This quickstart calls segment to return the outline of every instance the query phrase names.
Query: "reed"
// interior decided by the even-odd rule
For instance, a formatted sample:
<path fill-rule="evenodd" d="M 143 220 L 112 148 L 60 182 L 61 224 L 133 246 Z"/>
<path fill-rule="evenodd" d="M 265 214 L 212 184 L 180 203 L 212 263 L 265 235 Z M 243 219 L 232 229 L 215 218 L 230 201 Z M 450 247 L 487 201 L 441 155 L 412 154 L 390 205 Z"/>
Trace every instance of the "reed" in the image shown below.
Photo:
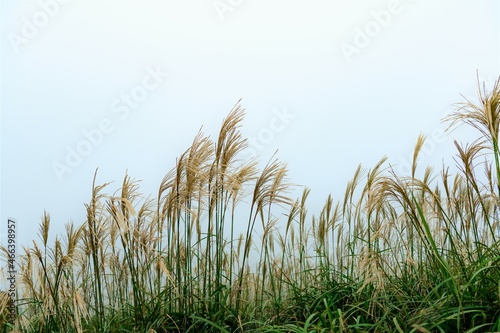
<path fill-rule="evenodd" d="M 65 235 L 49 239 L 51 220 L 48 213 L 43 214 L 38 240 L 25 250 L 19 261 L 20 281 L 15 325 L 2 323 L 3 331 L 44 332 L 450 332 L 500 332 L 500 270 L 499 217 L 500 173 L 498 135 L 500 124 L 500 85 L 498 80 L 490 90 L 480 86 L 477 103 L 470 100 L 457 105 L 456 112 L 444 119 L 453 127 L 463 123 L 477 129 L 481 137 L 466 145 L 456 142 L 456 174 L 447 166 L 422 168 L 417 162 L 426 137 L 420 135 L 415 145 L 411 174 L 397 175 L 385 157 L 370 169 L 359 166 L 347 185 L 343 199 L 337 202 L 329 195 L 322 210 L 316 214 L 309 214 L 307 205 L 310 189 L 305 188 L 297 199 L 290 194 L 297 188 L 288 179 L 286 165 L 273 157 L 260 171 L 256 161 L 239 159 L 247 144 L 239 130 L 245 114 L 238 102 L 222 123 L 217 139 L 213 141 L 201 131 L 163 179 L 153 199 L 140 193 L 139 182 L 126 174 L 118 191 L 107 195 L 108 183 L 99 185 L 96 171 L 85 223 L 79 227 L 67 223 Z M 8 252 L 3 248 L 4 261 Z"/>

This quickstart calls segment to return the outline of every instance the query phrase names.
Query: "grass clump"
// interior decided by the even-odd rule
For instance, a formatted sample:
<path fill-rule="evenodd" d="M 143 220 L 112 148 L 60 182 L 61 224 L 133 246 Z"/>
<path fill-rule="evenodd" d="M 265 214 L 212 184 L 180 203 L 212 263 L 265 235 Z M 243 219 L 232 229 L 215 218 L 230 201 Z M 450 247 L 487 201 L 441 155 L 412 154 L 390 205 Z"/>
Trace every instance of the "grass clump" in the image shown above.
<path fill-rule="evenodd" d="M 216 142 L 200 132 L 161 182 L 156 196 L 152 199 L 139 193 L 139 183 L 126 174 L 120 189 L 112 195 L 103 193 L 109 184 L 98 185 L 95 175 L 85 223 L 78 227 L 68 224 L 64 235 L 49 243 L 50 216 L 45 212 L 40 225 L 40 240 L 25 250 L 19 262 L 20 276 L 16 323 L 3 325 L 4 331 L 43 332 L 427 332 L 500 332 L 500 272 L 499 219 L 500 171 L 498 137 L 500 122 L 500 88 L 498 80 L 490 92 L 480 88 L 478 105 L 466 100 L 446 119 L 451 126 L 464 123 L 478 129 L 482 137 L 466 146 L 457 143 L 457 173 L 444 166 L 438 174 L 429 166 L 417 177 L 417 158 L 426 138 L 422 135 L 417 140 L 411 174 L 406 176 L 396 174 L 384 158 L 370 170 L 358 167 L 347 187 L 343 200 L 336 202 L 329 196 L 319 214 L 309 216 L 307 209 L 308 188 L 297 198 L 293 198 L 285 164 L 274 158 L 260 170 L 256 161 L 244 161 L 239 158 L 247 143 L 238 131 L 245 113 L 238 103 L 224 121 Z"/>

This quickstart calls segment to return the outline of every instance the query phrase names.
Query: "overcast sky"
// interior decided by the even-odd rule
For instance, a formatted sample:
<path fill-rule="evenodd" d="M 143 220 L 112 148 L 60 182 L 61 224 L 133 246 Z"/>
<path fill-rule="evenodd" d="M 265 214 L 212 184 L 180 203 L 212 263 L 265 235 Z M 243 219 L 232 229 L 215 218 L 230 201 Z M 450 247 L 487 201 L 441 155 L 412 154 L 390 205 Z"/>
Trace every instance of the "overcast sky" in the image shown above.
<path fill-rule="evenodd" d="M 500 75 L 500 1 L 312 1 L 205 0 L 201 1 L 89 1 L 69 0 L 1 1 L 1 242 L 6 240 L 6 223 L 8 216 L 18 219 L 18 242 L 28 246 L 37 236 L 37 227 L 44 210 L 51 214 L 53 228 L 62 232 L 64 224 L 70 220 L 80 225 L 85 219 L 84 203 L 89 201 L 93 172 L 99 167 L 98 183 L 113 181 L 120 183 L 126 171 L 134 178 L 142 180 L 141 190 L 146 195 L 155 193 L 164 174 L 174 166 L 175 158 L 188 147 L 203 124 L 205 133 L 215 138 L 222 120 L 240 98 L 247 113 L 242 130 L 250 140 L 248 157 L 258 153 L 265 162 L 278 150 L 277 157 L 288 163 L 291 182 L 311 187 L 310 214 L 316 214 L 330 192 L 339 200 L 358 163 L 370 168 L 385 154 L 396 171 L 405 175 L 415 141 L 421 132 L 430 137 L 421 163 L 438 165 L 453 154 L 453 138 L 464 142 L 476 137 L 474 132 L 462 130 L 446 135 L 439 119 L 453 110 L 451 104 L 476 95 L 476 75 L 489 86 Z"/>

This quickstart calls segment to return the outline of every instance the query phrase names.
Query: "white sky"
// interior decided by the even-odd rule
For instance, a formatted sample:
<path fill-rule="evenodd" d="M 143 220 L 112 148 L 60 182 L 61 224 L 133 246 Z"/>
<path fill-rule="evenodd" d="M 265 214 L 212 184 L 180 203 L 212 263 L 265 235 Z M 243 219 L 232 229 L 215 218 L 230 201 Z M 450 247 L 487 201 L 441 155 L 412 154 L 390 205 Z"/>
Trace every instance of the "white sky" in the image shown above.
<path fill-rule="evenodd" d="M 370 168 L 385 154 L 398 172 L 405 173 L 405 163 L 420 132 L 429 135 L 429 146 L 421 163 L 437 165 L 454 155 L 453 138 L 466 142 L 477 136 L 469 131 L 454 132 L 444 138 L 436 134 L 445 127 L 439 120 L 452 110 L 451 103 L 463 101 L 460 95 L 475 96 L 477 74 L 490 85 L 500 75 L 500 1 L 260 1 L 256 0 L 152 1 L 93 1 L 65 0 L 15 1 L 1 0 L 1 12 L 1 242 L 5 241 L 7 217 L 18 218 L 18 242 L 25 246 L 37 238 L 38 224 L 45 208 L 52 215 L 52 228 L 60 232 L 69 219 L 80 225 L 85 219 L 84 205 L 90 198 L 91 182 L 95 169 L 99 166 L 98 183 L 113 181 L 119 185 L 127 169 L 130 176 L 142 180 L 141 191 L 146 194 L 154 194 L 164 174 L 174 166 L 175 158 L 189 146 L 200 127 L 215 139 L 220 123 L 240 97 L 247 112 L 242 132 L 253 141 L 252 147 L 266 162 L 278 148 L 278 158 L 288 163 L 291 182 L 311 187 L 310 214 L 317 214 L 329 193 L 341 200 L 347 182 L 360 162 Z M 90 148 L 89 154 L 67 166 L 68 149 Z M 100 127 L 107 132 L 90 146 L 84 133 Z M 69 167 L 63 175 L 54 171 L 54 162 Z M 122 96 L 135 94 L 130 102 L 121 101 Z M 277 122 L 276 114 L 289 115 Z M 152 80 L 150 72 L 157 72 L 157 81 Z"/>

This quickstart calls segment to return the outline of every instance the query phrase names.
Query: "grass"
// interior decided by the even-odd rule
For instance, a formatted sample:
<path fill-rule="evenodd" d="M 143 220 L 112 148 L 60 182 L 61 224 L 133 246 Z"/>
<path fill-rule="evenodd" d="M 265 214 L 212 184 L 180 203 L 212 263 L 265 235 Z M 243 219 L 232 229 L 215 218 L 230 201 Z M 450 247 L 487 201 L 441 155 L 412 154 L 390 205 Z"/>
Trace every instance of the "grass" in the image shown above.
<path fill-rule="evenodd" d="M 498 80 L 489 92 L 480 87 L 477 104 L 467 101 L 457 105 L 456 112 L 444 119 L 452 126 L 466 124 L 479 130 L 480 139 L 466 146 L 456 143 L 456 174 L 444 165 L 438 173 L 431 167 L 420 170 L 416 162 L 426 137 L 418 137 L 410 176 L 397 175 L 384 158 L 371 169 L 358 168 L 347 186 L 343 200 L 337 202 L 329 195 L 321 212 L 310 216 L 307 210 L 308 188 L 297 199 L 290 196 L 293 186 L 288 179 L 286 165 L 274 158 L 259 171 L 257 162 L 239 159 L 247 144 L 238 131 L 245 113 L 238 103 L 224 121 L 216 142 L 200 133 L 162 181 L 154 198 L 140 194 L 138 182 L 126 175 L 118 192 L 105 194 L 108 184 L 97 184 L 95 175 L 90 200 L 86 206 L 87 218 L 83 225 L 66 224 L 66 233 L 49 242 L 50 214 L 44 213 L 39 230 L 40 239 L 20 257 L 19 297 L 15 324 L 3 324 L 3 331 L 20 332 L 404 332 L 500 332 L 500 232 L 499 219 L 500 173 L 498 135 L 500 120 L 500 86 Z"/>

